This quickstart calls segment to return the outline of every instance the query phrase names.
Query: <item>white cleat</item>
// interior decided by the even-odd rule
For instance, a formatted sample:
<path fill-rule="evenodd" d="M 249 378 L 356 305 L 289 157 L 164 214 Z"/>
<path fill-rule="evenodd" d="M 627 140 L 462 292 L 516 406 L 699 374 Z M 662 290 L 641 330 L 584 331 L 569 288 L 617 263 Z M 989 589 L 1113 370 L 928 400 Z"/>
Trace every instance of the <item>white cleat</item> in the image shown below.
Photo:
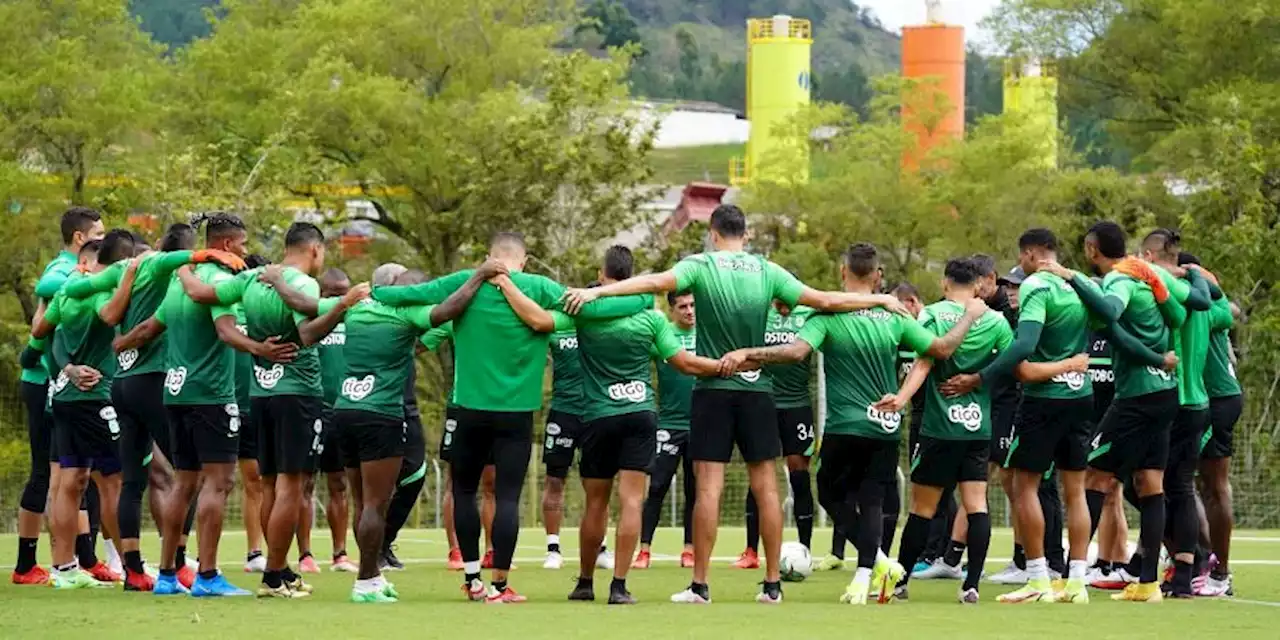
<path fill-rule="evenodd" d="M 613 570 L 615 566 L 615 557 L 613 551 L 605 550 L 600 553 L 597 557 L 596 564 L 597 568 L 608 570 Z"/>
<path fill-rule="evenodd" d="M 987 578 L 988 581 L 995 584 L 1010 585 L 1024 585 L 1028 580 L 1028 576 L 1025 570 L 1019 569 L 1015 564 L 1011 563 L 1003 569 Z"/>
<path fill-rule="evenodd" d="M 562 569 L 564 561 L 561 553 L 552 551 L 547 553 L 546 558 L 543 564 L 543 569 L 555 570 Z"/>
<path fill-rule="evenodd" d="M 684 604 L 711 604 L 711 598 L 704 598 L 691 589 L 687 589 L 683 591 L 672 595 L 670 599 L 671 603 Z"/>
<path fill-rule="evenodd" d="M 964 578 L 964 572 L 959 565 L 955 566 L 948 565 L 940 556 L 926 569 L 917 573 L 912 574 L 912 579 L 924 580 L 945 579 L 959 580 Z"/>
<path fill-rule="evenodd" d="M 1194 590 L 1194 594 L 1199 597 L 1225 597 L 1234 595 L 1232 587 L 1232 578 L 1228 574 L 1223 580 L 1216 579 L 1211 576 L 1206 577 L 1202 584 L 1196 586 Z"/>
<path fill-rule="evenodd" d="M 266 569 L 266 560 L 265 555 L 259 555 L 245 562 L 244 568 L 244 572 L 249 573 L 263 573 Z"/>

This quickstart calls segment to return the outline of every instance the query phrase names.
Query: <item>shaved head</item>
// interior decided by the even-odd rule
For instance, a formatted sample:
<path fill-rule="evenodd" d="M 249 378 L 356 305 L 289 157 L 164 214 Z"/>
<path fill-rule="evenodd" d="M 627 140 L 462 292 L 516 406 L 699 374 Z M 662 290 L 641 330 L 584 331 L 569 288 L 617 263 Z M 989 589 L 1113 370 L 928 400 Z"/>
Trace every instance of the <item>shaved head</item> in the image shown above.
<path fill-rule="evenodd" d="M 394 279 L 394 285 L 414 285 L 423 283 L 429 281 L 426 273 L 417 269 L 408 269 Z"/>
<path fill-rule="evenodd" d="M 386 263 L 376 268 L 373 273 L 371 278 L 373 286 L 388 286 L 394 284 L 397 278 L 408 270 L 406 267 L 398 263 Z"/>
<path fill-rule="evenodd" d="M 350 278 L 341 270 L 336 268 L 332 268 L 324 272 L 321 277 L 320 282 L 321 293 L 323 297 L 331 297 L 345 295 L 351 286 Z"/>
<path fill-rule="evenodd" d="M 504 263 L 512 271 L 522 271 L 527 259 L 527 250 L 523 235 L 515 232 L 499 232 L 492 237 L 489 247 L 489 256 Z"/>

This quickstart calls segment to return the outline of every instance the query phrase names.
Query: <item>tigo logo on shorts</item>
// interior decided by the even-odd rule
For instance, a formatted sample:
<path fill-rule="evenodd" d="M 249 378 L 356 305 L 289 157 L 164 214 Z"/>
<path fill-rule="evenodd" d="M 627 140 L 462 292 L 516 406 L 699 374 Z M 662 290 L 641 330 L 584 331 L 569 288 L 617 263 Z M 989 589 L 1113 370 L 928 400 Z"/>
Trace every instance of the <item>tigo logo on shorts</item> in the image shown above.
<path fill-rule="evenodd" d="M 100 418 L 104 420 L 111 435 L 113 440 L 118 439 L 120 432 L 120 428 L 117 417 L 117 413 L 112 406 L 109 405 L 102 408 L 99 413 Z"/>
<path fill-rule="evenodd" d="M 557 423 L 551 422 L 547 424 L 546 429 L 545 428 L 546 435 L 551 436 L 559 435 L 561 432 L 561 427 Z"/>
<path fill-rule="evenodd" d="M 269 369 L 255 365 L 254 368 L 255 377 L 260 387 L 264 389 L 273 389 L 283 377 L 284 373 L 283 365 L 276 363 Z"/>
<path fill-rule="evenodd" d="M 128 371 L 138 360 L 139 354 L 137 349 L 128 349 L 118 354 L 118 363 L 121 371 Z"/>
<path fill-rule="evenodd" d="M 341 393 L 353 401 L 358 402 L 368 396 L 374 388 L 375 378 L 371 373 L 360 380 L 354 377 L 345 378 L 342 385 Z"/>
<path fill-rule="evenodd" d="M 625 400 L 635 403 L 639 403 L 645 400 L 647 393 L 647 387 L 644 382 L 638 381 L 632 381 L 625 383 L 619 383 L 612 385 L 608 388 L 608 394 L 611 399 L 620 401 Z"/>
<path fill-rule="evenodd" d="M 971 402 L 967 405 L 952 405 L 948 407 L 948 418 L 951 422 L 962 425 L 967 431 L 974 432 L 978 431 L 981 427 L 983 417 L 981 407 L 976 403 Z"/>
<path fill-rule="evenodd" d="M 224 410 L 229 417 L 228 426 L 229 432 L 227 437 L 234 437 L 238 432 L 240 428 L 240 424 L 239 409 L 237 403 L 229 403 L 224 406 Z"/>
<path fill-rule="evenodd" d="M 165 386 L 170 395 L 174 396 L 178 396 L 185 384 L 187 373 L 186 367 L 179 367 L 175 369 L 169 369 L 166 374 Z"/>

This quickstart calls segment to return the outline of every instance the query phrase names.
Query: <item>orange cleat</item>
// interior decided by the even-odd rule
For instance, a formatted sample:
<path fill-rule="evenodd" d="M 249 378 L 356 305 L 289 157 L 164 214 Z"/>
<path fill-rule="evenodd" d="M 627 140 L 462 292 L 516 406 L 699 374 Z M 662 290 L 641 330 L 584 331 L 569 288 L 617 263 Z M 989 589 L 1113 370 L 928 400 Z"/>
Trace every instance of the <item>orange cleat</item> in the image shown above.
<path fill-rule="evenodd" d="M 734 562 L 733 567 L 741 569 L 758 569 L 760 565 L 759 561 L 758 552 L 754 549 L 750 548 L 746 548 L 740 556 L 737 561 Z"/>
<path fill-rule="evenodd" d="M 527 598 L 519 594 L 508 585 L 503 591 L 499 592 L 491 588 L 489 593 L 485 599 L 486 604 L 497 604 L 520 603 L 525 602 Z"/>
<path fill-rule="evenodd" d="M 451 571 L 460 571 L 464 569 L 464 563 L 460 549 L 454 548 L 449 550 L 446 568 Z"/>
<path fill-rule="evenodd" d="M 19 573 L 15 570 L 12 574 L 11 580 L 14 585 L 47 585 L 50 579 L 49 571 L 37 565 L 24 573 Z"/>
<path fill-rule="evenodd" d="M 637 556 L 631 567 L 633 569 L 649 569 L 651 564 L 651 554 L 649 550 L 640 550 Z"/>
<path fill-rule="evenodd" d="M 124 590 L 136 592 L 153 592 L 155 583 L 153 578 L 145 573 L 134 573 L 126 567 L 125 571 Z"/>
<path fill-rule="evenodd" d="M 176 576 L 180 584 L 189 590 L 194 583 L 196 576 L 195 571 L 189 566 L 185 565 L 177 569 Z"/>
<path fill-rule="evenodd" d="M 300 560 L 299 565 L 299 573 L 320 573 L 320 569 L 313 556 L 307 555 Z"/>
<path fill-rule="evenodd" d="M 686 550 L 682 552 L 680 559 L 680 566 L 683 568 L 693 568 L 695 563 L 693 551 Z"/>
<path fill-rule="evenodd" d="M 487 550 L 482 558 L 481 565 L 481 569 L 493 569 L 494 551 L 491 549 Z"/>
<path fill-rule="evenodd" d="M 109 583 L 123 582 L 123 577 L 113 571 L 104 563 L 100 561 L 94 566 L 86 572 L 98 582 Z"/>

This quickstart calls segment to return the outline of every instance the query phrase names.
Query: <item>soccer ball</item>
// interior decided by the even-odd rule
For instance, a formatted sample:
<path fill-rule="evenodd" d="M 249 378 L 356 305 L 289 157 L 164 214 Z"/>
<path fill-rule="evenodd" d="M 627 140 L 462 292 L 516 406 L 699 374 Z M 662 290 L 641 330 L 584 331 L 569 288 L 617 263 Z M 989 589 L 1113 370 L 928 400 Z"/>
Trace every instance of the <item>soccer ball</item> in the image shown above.
<path fill-rule="evenodd" d="M 813 571 L 810 550 L 798 542 L 787 542 L 782 545 L 780 561 L 781 578 L 785 581 L 792 582 L 798 582 L 802 581 L 811 575 Z"/>

